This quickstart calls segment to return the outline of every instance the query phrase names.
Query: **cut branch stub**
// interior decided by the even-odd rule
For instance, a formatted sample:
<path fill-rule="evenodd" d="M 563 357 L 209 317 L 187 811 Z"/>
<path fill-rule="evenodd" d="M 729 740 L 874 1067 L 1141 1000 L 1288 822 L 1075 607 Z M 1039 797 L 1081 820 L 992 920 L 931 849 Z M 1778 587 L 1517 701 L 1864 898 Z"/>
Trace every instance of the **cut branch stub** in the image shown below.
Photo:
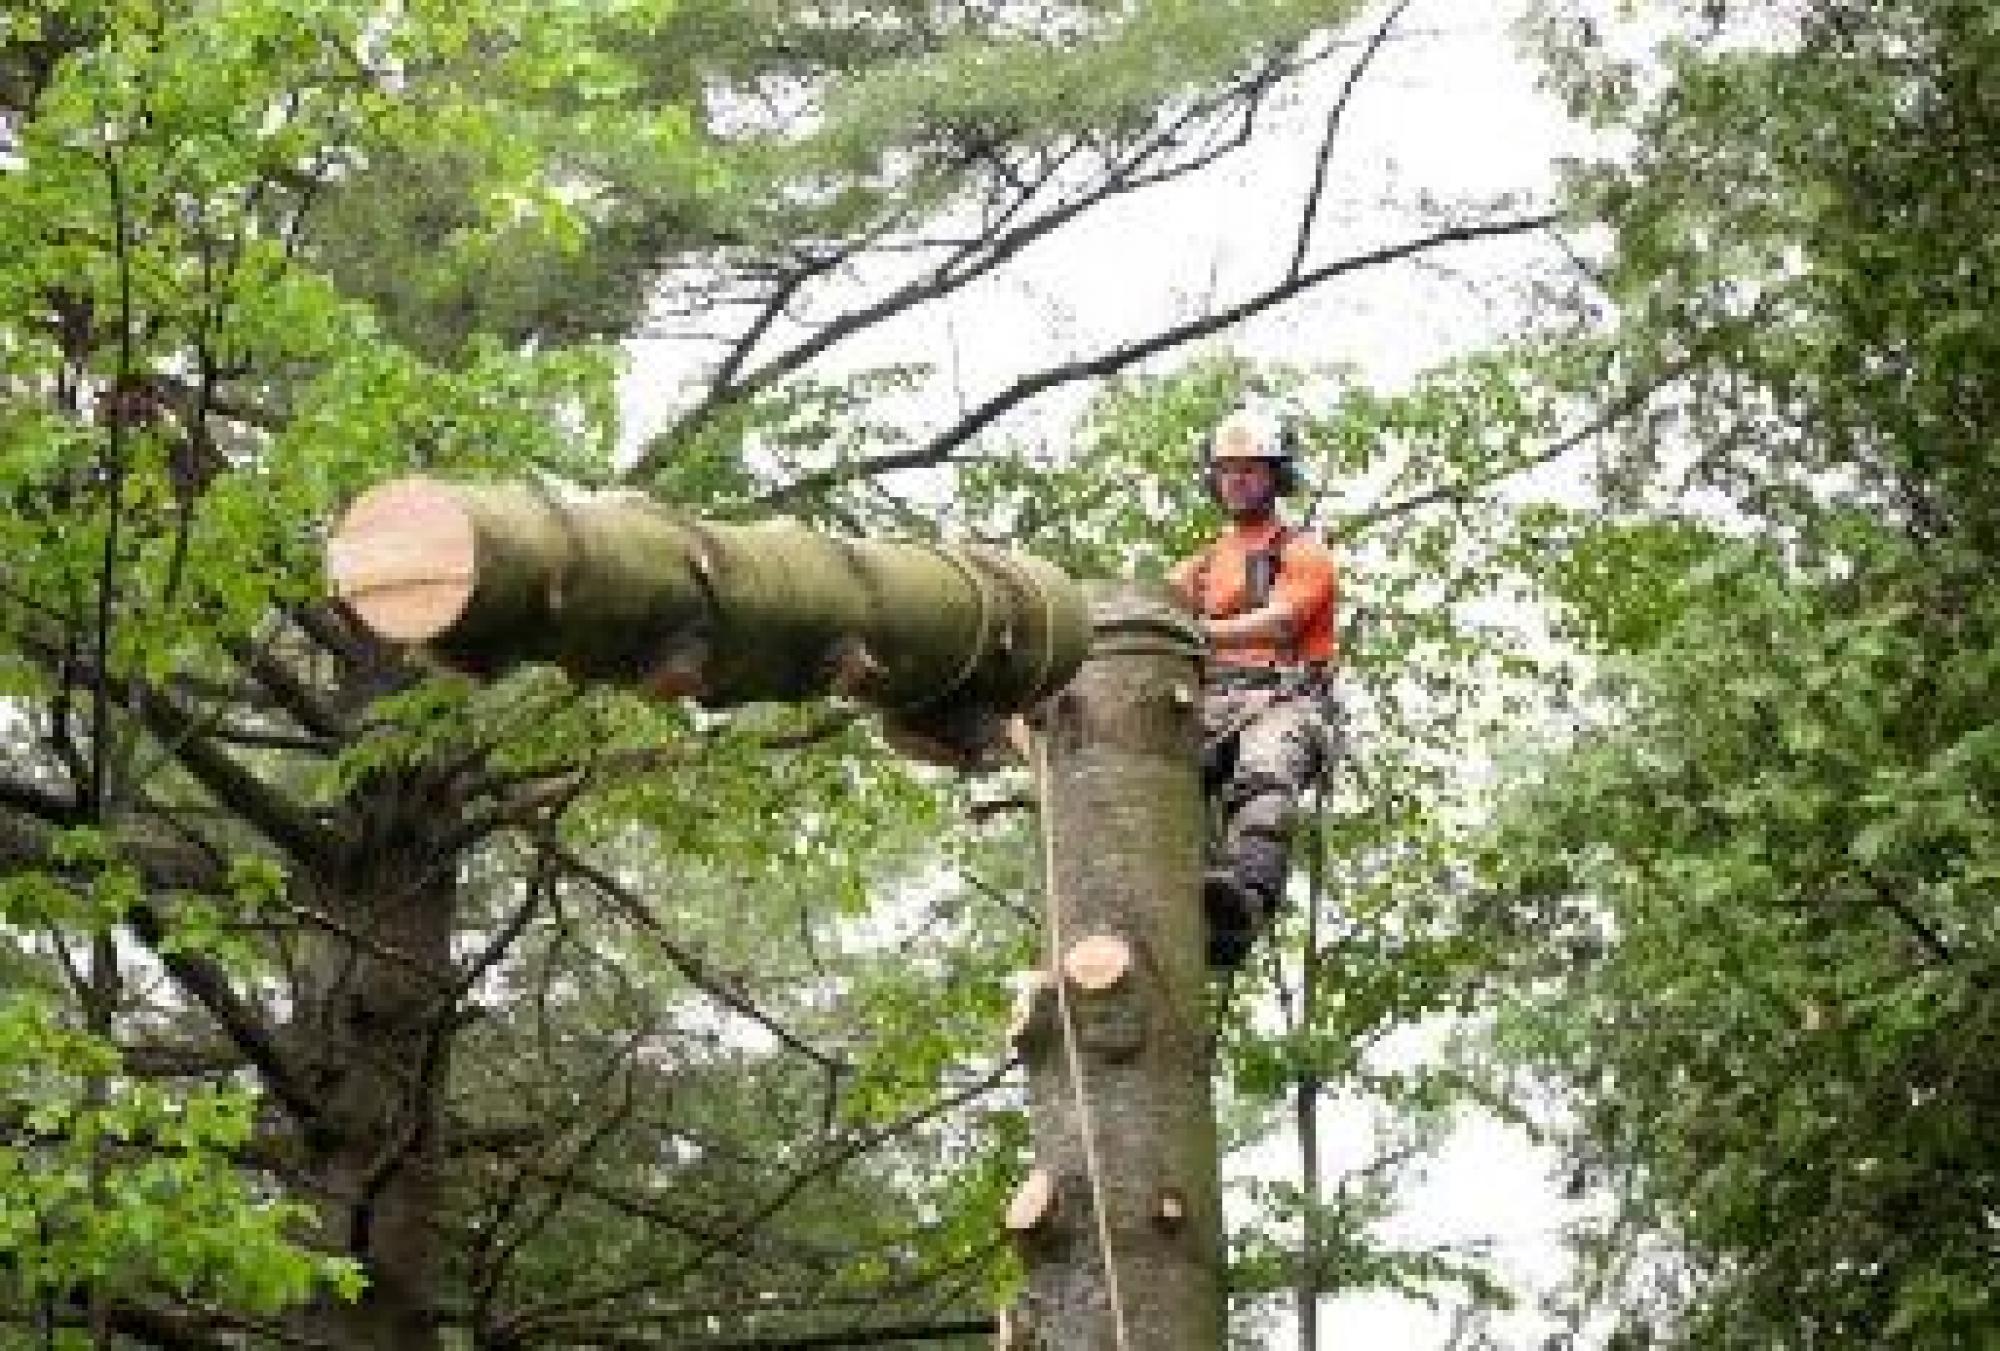
<path fill-rule="evenodd" d="M 1054 1175 L 1043 1168 L 1031 1171 L 1014 1194 L 1005 1212 L 1004 1228 L 1017 1239 L 1046 1235 L 1052 1229 L 1059 1207 L 1059 1195 Z"/>
<path fill-rule="evenodd" d="M 1079 992 L 1072 1009 L 1077 1041 L 1084 1047 L 1114 1062 L 1128 1059 L 1144 1046 L 1147 1032 L 1146 1005 L 1130 978 L 1134 962 L 1132 945 L 1122 937 L 1107 934 L 1090 936 L 1073 945 L 1062 962 L 1065 977 Z"/>
<path fill-rule="evenodd" d="M 1063 959 L 1064 974 L 1081 991 L 1088 994 L 1100 994 L 1113 990 L 1125 980 L 1132 968 L 1132 951 L 1129 943 L 1121 937 L 1107 934 L 1088 937 L 1073 945 Z"/>

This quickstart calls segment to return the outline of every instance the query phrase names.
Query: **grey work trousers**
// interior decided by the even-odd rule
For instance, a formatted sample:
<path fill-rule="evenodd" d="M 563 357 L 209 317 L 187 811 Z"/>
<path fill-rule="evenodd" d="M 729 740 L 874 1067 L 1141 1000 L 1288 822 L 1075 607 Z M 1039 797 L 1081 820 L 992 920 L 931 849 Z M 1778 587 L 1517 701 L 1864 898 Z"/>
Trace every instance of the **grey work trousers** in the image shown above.
<path fill-rule="evenodd" d="M 1245 857 L 1245 840 L 1261 840 L 1288 847 L 1302 796 L 1334 761 L 1340 746 L 1338 706 L 1330 692 L 1322 689 L 1244 688 L 1222 685 L 1208 689 L 1203 702 L 1204 782 L 1220 813 L 1215 861 L 1228 864 Z"/>

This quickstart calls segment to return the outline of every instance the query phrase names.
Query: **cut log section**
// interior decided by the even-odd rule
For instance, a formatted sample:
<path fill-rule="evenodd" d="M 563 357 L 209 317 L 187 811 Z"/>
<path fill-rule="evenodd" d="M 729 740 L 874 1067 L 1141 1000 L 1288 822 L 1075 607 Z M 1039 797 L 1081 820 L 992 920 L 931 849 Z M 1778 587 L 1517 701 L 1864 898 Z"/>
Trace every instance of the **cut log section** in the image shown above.
<path fill-rule="evenodd" d="M 697 521 L 634 493 L 574 494 L 516 484 L 472 486 L 413 477 L 380 485 L 357 500 L 330 535 L 326 566 L 333 589 L 365 627 L 392 641 L 421 645 L 446 664 L 483 676 L 537 660 L 554 663 L 581 679 L 611 681 L 669 697 L 693 694 L 712 706 L 843 694 L 883 710 L 892 736 L 934 758 L 957 762 L 1000 741 L 1005 719 L 1053 694 L 1078 670 L 1091 641 L 1089 610 L 1080 588 L 1058 570 L 1034 558 L 981 547 L 839 538 L 787 521 L 742 525 Z"/>
<path fill-rule="evenodd" d="M 466 612 L 477 582 L 477 534 L 471 515 L 452 494 L 430 480 L 406 478 L 364 494 L 349 511 L 328 543 L 327 570 L 332 587 L 372 631 L 395 642 L 425 643 L 445 632 Z"/>

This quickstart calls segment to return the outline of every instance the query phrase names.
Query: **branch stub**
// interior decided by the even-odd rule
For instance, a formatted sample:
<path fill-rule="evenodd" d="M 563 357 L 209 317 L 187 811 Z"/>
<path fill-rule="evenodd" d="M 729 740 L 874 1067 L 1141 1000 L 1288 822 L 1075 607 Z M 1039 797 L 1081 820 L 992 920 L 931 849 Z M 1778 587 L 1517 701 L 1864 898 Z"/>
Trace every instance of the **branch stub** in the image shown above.
<path fill-rule="evenodd" d="M 1053 1174 L 1040 1168 L 1032 1171 L 1016 1191 L 1006 1210 L 1004 1225 L 1008 1232 L 1019 1238 L 1045 1232 L 1052 1223 L 1058 1208 L 1058 1192 Z"/>
<path fill-rule="evenodd" d="M 1084 938 L 1071 947 L 1062 964 L 1065 976 L 1085 994 L 1100 994 L 1117 988 L 1129 975 L 1132 965 L 1132 951 L 1129 943 L 1118 935 L 1102 934 Z"/>

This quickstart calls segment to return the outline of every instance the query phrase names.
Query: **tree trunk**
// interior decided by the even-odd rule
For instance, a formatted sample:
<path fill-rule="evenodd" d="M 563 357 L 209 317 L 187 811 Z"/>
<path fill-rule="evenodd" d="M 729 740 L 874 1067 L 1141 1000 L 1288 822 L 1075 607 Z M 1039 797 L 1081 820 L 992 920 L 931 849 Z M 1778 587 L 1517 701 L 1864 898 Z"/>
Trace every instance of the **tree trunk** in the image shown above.
<path fill-rule="evenodd" d="M 339 595 L 382 637 L 421 644 L 448 664 L 487 674 L 523 661 L 552 661 L 579 677 L 635 685 L 666 697 L 693 695 L 712 705 L 842 694 L 887 711 L 891 731 L 935 758 L 965 758 L 992 744 L 1000 716 L 1029 706 L 1064 685 L 1090 642 L 1087 611 L 1080 591 L 1056 569 L 1031 558 L 978 547 L 840 539 L 785 521 L 745 526 L 695 521 L 633 493 L 566 498 L 520 485 L 469 486 L 406 478 L 373 489 L 354 504 L 329 541 L 328 571 Z"/>
<path fill-rule="evenodd" d="M 377 774 L 356 795 L 355 818 L 365 834 L 345 875 L 311 880 L 315 893 L 303 898 L 366 943 L 330 933 L 307 936 L 300 946 L 300 1001 L 291 1033 L 325 1105 L 325 1127 L 306 1140 L 305 1170 L 320 1202 L 324 1241 L 362 1264 L 368 1286 L 353 1304 L 328 1297 L 305 1312 L 305 1332 L 322 1344 L 355 1351 L 436 1351 L 440 1344 L 442 1117 L 452 1041 L 459 1027 L 451 941 L 459 923 L 457 861 L 432 837 L 456 818 L 444 789 L 421 771 Z"/>
<path fill-rule="evenodd" d="M 1037 1166 L 1007 1214 L 1029 1270 L 1028 1295 L 1003 1320 L 1002 1345 L 1064 1351 L 1217 1351 L 1225 1332 L 1219 1170 L 1211 1091 L 1203 922 L 1198 899 L 1204 816 L 1198 771 L 1199 713 L 1198 637 L 1178 608 L 1156 594 L 1119 587 L 1094 594 L 1095 647 L 1077 679 L 1043 710 L 1038 741 L 1050 904 L 1049 968 L 1027 986 L 1013 1031 L 1028 1068 Z"/>

